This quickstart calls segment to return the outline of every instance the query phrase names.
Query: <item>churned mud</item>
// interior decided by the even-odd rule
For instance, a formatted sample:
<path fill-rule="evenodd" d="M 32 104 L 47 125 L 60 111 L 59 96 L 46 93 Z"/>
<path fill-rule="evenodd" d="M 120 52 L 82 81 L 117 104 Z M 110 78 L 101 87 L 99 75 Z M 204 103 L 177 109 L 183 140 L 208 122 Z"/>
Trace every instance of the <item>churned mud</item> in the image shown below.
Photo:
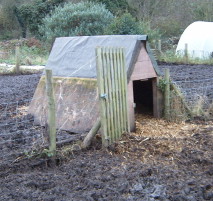
<path fill-rule="evenodd" d="M 87 150 L 72 150 L 64 155 L 61 149 L 55 159 L 50 159 L 38 156 L 36 157 L 14 155 L 14 160 L 7 160 L 7 157 L 0 157 L 0 200 L 14 201 L 21 200 L 70 201 L 68 200 L 81 201 L 92 200 L 106 201 L 110 200 L 125 201 L 161 200 L 188 201 L 213 200 L 213 122 L 196 119 L 192 121 L 177 123 L 167 122 L 161 119 L 156 119 L 149 116 L 137 115 L 136 124 L 137 128 L 135 133 L 124 134 L 121 140 L 108 149 L 101 149 L 101 141 L 99 135 L 95 138 L 91 147 Z M 23 101 L 32 97 L 40 76 L 40 74 L 35 74 L 31 75 L 7 76 L 0 76 L 0 103 Z M 26 135 L 35 135 L 38 131 L 31 133 L 27 129 L 19 134 L 19 138 L 26 138 Z M 24 143 L 20 142 L 20 145 L 26 146 L 26 140 Z M 4 142 L 6 138 L 1 137 L 1 142 Z M 24 118 L 28 119 L 33 117 L 25 116 Z M 2 129 L 1 124 L 6 122 L 1 121 L 0 126 Z M 0 149 L 5 150 L 0 145 Z M 6 131 L 10 132 L 8 127 Z M 1 154 L 7 154 L 2 151 Z M 15 150 L 12 146 L 11 150 Z M 9 121 L 3 118 L 7 122 Z"/>

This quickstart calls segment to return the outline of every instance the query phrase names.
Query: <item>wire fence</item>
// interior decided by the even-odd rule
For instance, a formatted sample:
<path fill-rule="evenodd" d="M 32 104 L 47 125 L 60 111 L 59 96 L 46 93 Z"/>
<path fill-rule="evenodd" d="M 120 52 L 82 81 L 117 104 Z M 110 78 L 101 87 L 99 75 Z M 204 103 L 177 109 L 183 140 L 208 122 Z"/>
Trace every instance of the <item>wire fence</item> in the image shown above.
<path fill-rule="evenodd" d="M 179 119 L 186 119 L 186 108 L 182 106 L 186 106 L 190 112 L 192 116 L 200 116 L 211 119 L 213 116 L 213 76 L 211 66 L 205 66 L 199 65 L 192 68 L 182 65 L 177 66 L 163 66 L 162 69 L 169 68 L 170 70 L 170 75 L 172 83 L 178 90 L 181 94 L 181 97 L 178 96 L 180 95 L 174 92 L 176 91 L 171 91 L 171 112 L 172 116 L 176 115 L 182 118 Z M 183 103 L 184 100 L 185 105 Z"/>

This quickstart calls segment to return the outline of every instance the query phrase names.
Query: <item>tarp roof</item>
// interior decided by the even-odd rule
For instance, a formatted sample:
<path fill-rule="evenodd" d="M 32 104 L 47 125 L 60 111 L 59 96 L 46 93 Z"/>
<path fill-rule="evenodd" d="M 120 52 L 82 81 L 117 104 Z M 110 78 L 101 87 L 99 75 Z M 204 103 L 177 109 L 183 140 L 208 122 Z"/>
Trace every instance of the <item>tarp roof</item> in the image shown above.
<path fill-rule="evenodd" d="M 96 78 L 96 61 L 95 48 L 99 46 L 110 47 L 121 47 L 125 48 L 126 61 L 127 71 L 131 67 L 132 63 L 133 56 L 137 47 L 137 41 L 147 41 L 147 35 L 106 35 L 104 36 L 91 36 L 69 37 L 62 37 L 56 39 L 46 65 L 47 68 L 51 68 L 53 71 L 53 76 L 70 77 L 95 78 Z"/>

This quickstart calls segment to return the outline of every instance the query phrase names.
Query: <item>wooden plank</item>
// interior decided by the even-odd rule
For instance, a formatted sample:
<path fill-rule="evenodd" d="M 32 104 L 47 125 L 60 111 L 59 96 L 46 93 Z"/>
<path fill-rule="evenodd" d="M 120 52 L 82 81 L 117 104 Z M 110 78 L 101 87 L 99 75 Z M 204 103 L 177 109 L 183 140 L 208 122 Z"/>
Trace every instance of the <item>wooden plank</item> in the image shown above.
<path fill-rule="evenodd" d="M 120 127 L 119 134 L 119 139 L 120 137 L 123 132 L 123 112 L 122 99 L 121 92 L 122 94 L 121 89 L 122 91 L 121 84 L 121 60 L 120 55 L 119 48 L 116 49 L 117 61 L 117 66 L 118 64 L 117 68 L 118 84 L 118 92 L 117 90 L 118 96 L 118 104 L 119 108 L 118 106 L 119 114 L 119 123 Z"/>
<path fill-rule="evenodd" d="M 108 88 L 107 75 L 107 65 L 106 50 L 107 52 L 106 48 L 102 48 L 102 59 L 103 67 L 102 65 L 103 76 L 104 82 L 102 83 L 104 88 L 104 93 L 101 95 L 105 97 L 102 98 L 105 99 L 106 115 L 106 132 L 107 140 L 109 140 L 109 144 L 111 140 L 109 134 L 111 133 L 110 124 L 110 115 L 109 100 L 108 96 L 109 96 L 108 90 L 109 86 Z"/>
<path fill-rule="evenodd" d="M 53 156 L 54 155 L 56 154 L 56 111 L 55 102 L 53 86 L 52 70 L 51 69 L 47 69 L 45 70 L 46 74 L 46 91 L 48 99 L 48 128 L 50 140 L 49 148 L 50 154 L 51 152 Z"/>
<path fill-rule="evenodd" d="M 113 48 L 110 48 L 109 55 L 110 53 L 110 67 L 111 65 L 110 71 L 112 86 L 111 85 L 112 89 L 112 106 L 111 106 L 113 109 L 113 117 L 114 127 L 114 131 L 113 136 L 114 134 L 114 140 L 118 138 L 118 131 L 116 127 L 117 125 L 118 120 L 117 115 L 118 110 L 117 112 L 116 101 L 116 91 L 115 80 L 114 67 L 115 69 L 114 60 L 114 55 Z"/>
<path fill-rule="evenodd" d="M 107 73 L 107 78 L 108 92 L 107 90 L 109 105 L 108 104 L 109 108 L 109 117 L 108 117 L 110 121 L 110 134 L 109 132 L 110 138 L 110 145 L 114 140 L 115 142 L 115 131 L 114 122 L 113 118 L 114 120 L 114 116 L 113 109 L 114 111 L 113 104 L 113 94 L 112 87 L 111 70 L 112 66 L 111 66 L 110 49 L 111 48 L 107 48 L 106 52 L 107 68 L 106 67 Z"/>
<path fill-rule="evenodd" d="M 106 122 L 107 128 L 106 130 L 107 134 L 106 132 L 107 139 L 109 142 L 108 141 L 109 145 L 111 141 L 110 132 L 111 134 L 110 118 L 110 108 L 109 97 L 109 93 L 108 88 L 109 88 L 108 84 L 107 75 L 108 66 L 107 61 L 107 50 L 106 48 L 102 48 L 102 60 L 103 64 L 102 68 L 103 72 L 103 76 L 104 82 L 103 81 L 104 87 L 104 94 L 102 94 L 106 97 L 104 97 L 105 101 L 106 113 Z"/>
<path fill-rule="evenodd" d="M 101 120 L 102 138 L 102 142 L 103 146 L 107 146 L 107 125 L 106 114 L 105 99 L 102 97 L 105 91 L 104 90 L 104 80 L 102 66 L 103 65 L 102 60 L 102 48 L 98 47 L 96 49 L 96 65 L 97 75 L 98 93 L 100 101 L 100 112 Z"/>
<path fill-rule="evenodd" d="M 115 87 L 115 91 L 116 109 L 115 107 L 117 114 L 117 121 L 116 123 L 117 127 L 116 125 L 117 129 L 117 134 L 116 138 L 118 139 L 120 135 L 121 130 L 120 119 L 121 119 L 120 116 L 119 100 L 119 87 L 118 72 L 118 60 L 117 49 L 115 49 L 113 50 L 114 54 L 114 73 L 115 77 L 114 75 L 115 80 L 114 78 Z"/>
<path fill-rule="evenodd" d="M 128 94 L 127 85 L 128 84 L 127 81 L 126 64 L 125 59 L 124 48 L 121 49 L 122 53 L 122 63 L 123 69 L 122 67 L 123 71 L 122 70 L 123 74 L 122 72 L 123 80 L 122 86 L 123 90 L 123 97 L 124 105 L 125 121 L 125 131 L 131 132 L 130 131 L 129 119 L 128 106 L 128 96 L 127 92 Z"/>
<path fill-rule="evenodd" d="M 121 85 L 121 89 L 120 87 L 121 93 L 121 98 L 122 114 L 123 118 L 122 125 L 123 128 L 122 133 L 126 131 L 126 123 L 125 125 L 126 120 L 126 116 L 125 103 L 125 99 L 124 92 L 125 94 L 124 90 L 125 92 L 124 85 L 124 68 L 123 63 L 122 52 L 122 48 L 119 48 L 119 52 L 121 67 L 120 65 L 121 75 L 121 81 L 120 79 Z"/>

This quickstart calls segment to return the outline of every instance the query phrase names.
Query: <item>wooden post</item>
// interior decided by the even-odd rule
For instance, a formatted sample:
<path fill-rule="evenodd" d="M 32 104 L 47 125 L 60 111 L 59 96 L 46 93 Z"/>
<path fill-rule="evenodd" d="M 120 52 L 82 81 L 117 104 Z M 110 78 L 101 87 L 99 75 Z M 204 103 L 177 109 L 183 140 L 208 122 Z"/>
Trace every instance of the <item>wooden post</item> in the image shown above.
<path fill-rule="evenodd" d="M 18 46 L 16 46 L 15 51 L 15 71 L 17 74 L 20 73 L 20 47 Z"/>
<path fill-rule="evenodd" d="M 166 120 L 169 120 L 170 118 L 170 80 L 169 69 L 165 69 L 165 81 L 166 83 L 164 97 L 164 113 Z"/>
<path fill-rule="evenodd" d="M 49 148 L 49 152 L 53 154 L 51 155 L 55 155 L 56 151 L 56 113 L 55 102 L 53 86 L 52 70 L 51 69 L 47 69 L 45 70 L 46 74 L 46 91 L 48 99 L 48 123 L 49 139 L 50 137 L 49 143 L 50 141 Z"/>
<path fill-rule="evenodd" d="M 185 61 L 187 64 L 189 59 L 188 50 L 188 44 L 186 42 L 184 49 L 184 55 Z"/>
<path fill-rule="evenodd" d="M 101 119 L 102 137 L 102 145 L 104 146 L 108 146 L 108 143 L 107 128 L 106 103 L 107 94 L 105 94 L 105 90 L 103 85 L 104 81 L 104 73 L 102 67 L 103 64 L 102 59 L 102 49 L 101 47 L 97 47 L 96 50 L 96 65 L 97 75 L 98 91 L 100 103 L 100 113 Z"/>
<path fill-rule="evenodd" d="M 90 145 L 93 138 L 100 128 L 101 126 L 101 121 L 99 117 L 98 119 L 92 128 L 83 141 L 81 146 L 82 148 L 86 148 Z"/>
<path fill-rule="evenodd" d="M 161 40 L 158 40 L 158 50 L 159 54 L 161 54 L 162 50 Z"/>
<path fill-rule="evenodd" d="M 151 41 L 153 42 L 154 49 L 156 49 L 156 40 Z"/>

